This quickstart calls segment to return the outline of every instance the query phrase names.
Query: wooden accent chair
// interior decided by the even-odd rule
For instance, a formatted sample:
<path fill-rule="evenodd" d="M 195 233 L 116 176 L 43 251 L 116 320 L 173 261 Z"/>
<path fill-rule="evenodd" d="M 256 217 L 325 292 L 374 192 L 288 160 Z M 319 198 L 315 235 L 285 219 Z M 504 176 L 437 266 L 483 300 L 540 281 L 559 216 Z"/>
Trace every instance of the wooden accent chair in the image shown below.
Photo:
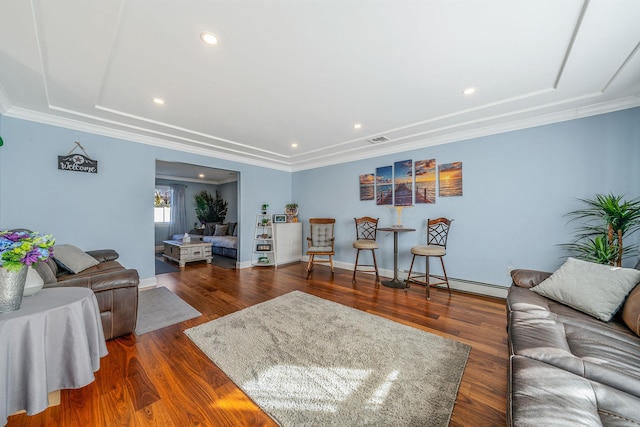
<path fill-rule="evenodd" d="M 334 248 L 334 232 L 335 218 L 309 218 L 310 230 L 310 237 L 307 237 L 308 245 L 308 249 L 306 253 L 309 257 L 307 268 L 307 280 L 315 263 L 328 263 L 331 267 L 331 273 L 334 274 L 334 269 L 332 257 L 335 253 Z M 328 257 L 327 259 L 323 258 L 319 259 L 314 258 L 319 255 Z"/>
<path fill-rule="evenodd" d="M 430 299 L 430 286 L 436 286 L 445 283 L 451 297 L 451 292 L 446 271 L 443 260 L 443 258 L 446 254 L 446 248 L 448 235 L 452 220 L 441 218 L 427 220 L 427 246 L 415 246 L 410 249 L 413 256 L 407 280 L 406 281 L 408 288 L 411 282 L 421 284 L 426 286 L 427 294 L 427 299 Z M 444 281 L 430 283 L 430 277 L 435 277 L 430 275 L 429 268 L 430 257 L 439 257 L 444 275 Z M 412 276 L 412 270 L 416 256 L 426 256 L 426 266 L 425 275 L 416 275 Z M 418 279 L 424 277 L 424 281 Z"/>
<path fill-rule="evenodd" d="M 366 216 L 359 218 L 354 218 L 356 229 L 356 241 L 353 242 L 353 246 L 357 251 L 353 274 L 352 283 L 356 283 L 356 271 L 375 272 L 375 283 L 378 284 L 380 280 L 377 265 L 375 251 L 379 246 L 376 240 L 377 226 L 379 219 Z M 373 260 L 373 264 L 358 264 L 359 256 L 361 250 L 371 250 Z"/>

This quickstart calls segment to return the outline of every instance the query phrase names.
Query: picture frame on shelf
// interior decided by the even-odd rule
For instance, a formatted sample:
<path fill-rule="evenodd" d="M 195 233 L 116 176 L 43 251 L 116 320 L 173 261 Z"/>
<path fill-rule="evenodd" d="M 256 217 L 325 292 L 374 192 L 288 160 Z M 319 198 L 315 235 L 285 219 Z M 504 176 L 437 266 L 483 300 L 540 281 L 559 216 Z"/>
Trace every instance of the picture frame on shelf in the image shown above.
<path fill-rule="evenodd" d="M 270 244 L 257 244 L 256 247 L 256 251 L 259 252 L 267 252 L 272 250 L 272 245 Z"/>
<path fill-rule="evenodd" d="M 284 214 L 274 214 L 273 217 L 273 222 L 276 223 L 286 223 L 287 221 L 287 216 Z"/>

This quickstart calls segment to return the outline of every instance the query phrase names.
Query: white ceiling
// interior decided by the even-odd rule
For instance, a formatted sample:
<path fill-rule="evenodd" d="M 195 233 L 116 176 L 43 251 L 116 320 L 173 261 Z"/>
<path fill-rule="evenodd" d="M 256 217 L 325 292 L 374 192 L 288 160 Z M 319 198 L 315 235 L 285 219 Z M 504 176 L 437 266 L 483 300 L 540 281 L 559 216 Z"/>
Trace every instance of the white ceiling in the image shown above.
<path fill-rule="evenodd" d="M 0 110 L 1 114 L 217 157 L 286 170 L 299 170 L 628 108 L 640 106 L 640 1 L 634 0 L 414 0 L 156 0 L 152 1 L 56 0 L 3 0 L 0 6 Z M 218 46 L 206 46 L 199 38 L 202 31 L 212 31 L 220 37 Z M 391 141 L 372 145 L 366 139 L 384 135 Z M 461 94 L 468 86 L 478 89 L 472 97 Z M 163 97 L 165 105 L 153 104 L 153 97 Z"/>

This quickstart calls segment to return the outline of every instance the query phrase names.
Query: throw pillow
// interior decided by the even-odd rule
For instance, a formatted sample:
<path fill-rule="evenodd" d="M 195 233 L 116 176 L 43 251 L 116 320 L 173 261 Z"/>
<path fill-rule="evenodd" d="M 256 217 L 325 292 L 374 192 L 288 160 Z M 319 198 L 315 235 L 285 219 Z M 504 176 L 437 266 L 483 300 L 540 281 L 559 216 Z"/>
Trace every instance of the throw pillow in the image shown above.
<path fill-rule="evenodd" d="M 237 222 L 230 222 L 226 225 L 228 225 L 227 235 L 228 235 L 232 236 L 236 227 Z"/>
<path fill-rule="evenodd" d="M 233 233 L 233 236 L 237 236 L 238 234 L 238 228 L 239 228 L 236 224 L 236 228 L 235 226 Z"/>
<path fill-rule="evenodd" d="M 218 222 L 211 222 L 209 223 L 205 223 L 204 235 L 207 236 L 213 236 L 215 231 L 215 227 L 220 223 Z"/>
<path fill-rule="evenodd" d="M 635 333 L 640 336 L 640 284 L 629 294 L 623 306 L 622 311 L 622 318 L 626 325 Z"/>
<path fill-rule="evenodd" d="M 538 285 L 530 288 L 534 292 L 583 312 L 604 321 L 609 321 L 621 306 L 629 292 L 640 282 L 640 271 L 633 269 L 616 267 L 588 262 L 572 258 L 568 258 L 562 266 L 548 278 Z"/>
<path fill-rule="evenodd" d="M 87 269 L 88 268 L 100 264 L 97 260 L 84 252 L 80 249 L 72 245 L 66 244 L 62 245 L 56 245 L 53 249 L 55 261 L 66 270 L 76 274 Z"/>
<path fill-rule="evenodd" d="M 217 224 L 215 228 L 214 236 L 223 236 L 227 234 L 228 225 Z"/>

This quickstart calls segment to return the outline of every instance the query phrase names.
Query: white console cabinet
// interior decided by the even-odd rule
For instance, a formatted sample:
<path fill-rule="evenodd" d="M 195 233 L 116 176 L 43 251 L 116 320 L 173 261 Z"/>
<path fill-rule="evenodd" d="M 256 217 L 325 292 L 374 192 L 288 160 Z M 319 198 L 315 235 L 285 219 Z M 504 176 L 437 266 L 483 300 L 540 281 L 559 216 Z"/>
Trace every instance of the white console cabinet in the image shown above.
<path fill-rule="evenodd" d="M 274 231 L 275 249 L 277 256 L 277 263 L 282 264 L 298 262 L 302 259 L 302 223 L 299 222 L 295 223 L 273 223 Z"/>

